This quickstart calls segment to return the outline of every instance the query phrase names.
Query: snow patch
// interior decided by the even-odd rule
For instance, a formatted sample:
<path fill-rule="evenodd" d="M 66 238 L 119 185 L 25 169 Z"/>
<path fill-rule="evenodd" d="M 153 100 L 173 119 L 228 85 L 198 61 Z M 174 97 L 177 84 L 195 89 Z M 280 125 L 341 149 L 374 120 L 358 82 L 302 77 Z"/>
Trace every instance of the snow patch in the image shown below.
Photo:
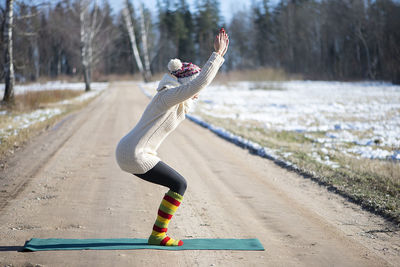
<path fill-rule="evenodd" d="M 16 116 L 13 119 L 12 124 L 8 125 L 8 127 L 0 129 L 0 138 L 7 138 L 8 136 L 12 136 L 16 135 L 23 129 L 27 128 L 35 123 L 44 121 L 49 119 L 52 117 L 62 113 L 62 110 L 58 108 L 51 109 L 42 109 L 36 110 L 32 112 Z"/>
<path fill-rule="evenodd" d="M 399 155 L 396 151 L 393 153 L 379 148 L 375 149 L 369 146 L 355 146 L 346 150 L 348 153 L 352 153 L 357 154 L 364 158 L 375 159 L 389 159 L 387 158 L 394 159 L 399 159 Z"/>
<path fill-rule="evenodd" d="M 17 135 L 21 130 L 29 127 L 38 122 L 42 122 L 62 113 L 64 111 L 59 108 L 49 108 L 45 109 L 39 109 L 32 112 L 15 116 L 11 124 L 4 128 L 0 129 L 0 140 L 10 136 Z M 21 94 L 27 91 L 59 90 L 67 89 L 74 90 L 80 90 L 84 91 L 85 87 L 84 83 L 67 83 L 59 81 L 49 82 L 42 84 L 39 83 L 27 85 L 19 85 L 15 86 L 14 91 L 15 94 Z M 91 83 L 92 90 L 72 99 L 64 100 L 54 104 L 69 104 L 75 102 L 81 102 L 96 96 L 108 87 L 108 83 Z M 6 116 L 10 113 L 6 111 L 0 111 L 0 116 Z M 4 84 L 0 84 L 0 91 L 4 90 Z"/>
<path fill-rule="evenodd" d="M 310 139 L 322 144 L 328 144 L 333 148 L 339 148 L 348 143 L 361 146 L 379 146 L 381 151 L 388 151 L 373 154 L 374 158 L 379 157 L 385 160 L 387 153 L 392 153 L 388 158 L 393 158 L 395 154 L 385 149 L 389 147 L 400 148 L 400 86 L 382 82 L 345 82 L 290 81 L 286 82 L 233 82 L 228 85 L 211 85 L 201 92 L 199 99 L 202 103 L 196 109 L 209 116 L 220 118 L 230 118 L 239 121 L 257 121 L 261 127 L 276 131 L 292 131 L 303 133 Z M 262 90 L 270 87 L 281 88 L 285 90 Z M 372 155 L 367 153 L 361 153 L 360 156 L 370 158 Z M 314 134 L 326 132 L 324 139 Z"/>
<path fill-rule="evenodd" d="M 81 82 L 73 83 L 61 81 L 51 81 L 44 83 L 36 83 L 24 85 L 14 85 L 14 94 L 23 94 L 24 92 L 31 91 L 55 90 L 80 90 L 85 91 L 85 84 Z M 91 84 L 91 90 L 96 91 L 100 91 L 106 89 L 110 83 L 104 82 L 95 82 Z M 4 84 L 0 84 L 0 94 L 4 94 Z"/>

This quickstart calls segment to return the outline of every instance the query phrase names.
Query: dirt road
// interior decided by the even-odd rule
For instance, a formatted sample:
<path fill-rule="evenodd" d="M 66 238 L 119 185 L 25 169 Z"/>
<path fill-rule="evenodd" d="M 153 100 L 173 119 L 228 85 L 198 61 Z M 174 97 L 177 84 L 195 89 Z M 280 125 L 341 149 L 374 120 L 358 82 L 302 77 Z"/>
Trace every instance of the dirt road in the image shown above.
<path fill-rule="evenodd" d="M 147 238 L 155 218 L 157 209 L 163 194 L 167 189 L 148 183 L 120 170 L 115 161 L 114 152 L 118 140 L 134 126 L 149 100 L 134 83 L 115 83 L 87 107 L 79 112 L 70 116 L 35 140 L 11 159 L 8 166 L 0 175 L 1 202 L 0 219 L 0 265 L 21 266 L 27 265 L 58 266 L 258 266 L 380 266 L 395 265 L 400 262 L 400 244 L 399 232 L 381 218 L 364 211 L 357 206 L 332 193 L 312 182 L 273 164 L 225 141 L 204 128 L 186 120 L 168 137 L 159 150 L 160 157 L 183 175 L 188 180 L 188 189 L 182 204 L 170 225 L 169 235 L 178 238 L 259 238 L 266 251 L 188 251 L 125 250 L 17 252 L 25 241 L 33 237 L 46 238 Z"/>

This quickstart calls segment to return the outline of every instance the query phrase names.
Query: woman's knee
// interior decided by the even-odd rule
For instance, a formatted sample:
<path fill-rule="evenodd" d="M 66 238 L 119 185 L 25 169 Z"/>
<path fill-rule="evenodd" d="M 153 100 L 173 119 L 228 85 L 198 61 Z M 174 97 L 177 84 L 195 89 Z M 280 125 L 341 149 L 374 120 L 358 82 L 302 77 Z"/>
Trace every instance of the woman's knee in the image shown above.
<path fill-rule="evenodd" d="M 186 192 L 187 187 L 187 183 L 186 179 L 183 178 L 182 185 L 182 186 Z"/>
<path fill-rule="evenodd" d="M 176 185 L 176 188 L 171 190 L 175 190 L 178 193 L 182 195 L 184 194 L 187 188 L 187 183 L 186 178 L 185 180 L 182 176 L 181 178 Z"/>

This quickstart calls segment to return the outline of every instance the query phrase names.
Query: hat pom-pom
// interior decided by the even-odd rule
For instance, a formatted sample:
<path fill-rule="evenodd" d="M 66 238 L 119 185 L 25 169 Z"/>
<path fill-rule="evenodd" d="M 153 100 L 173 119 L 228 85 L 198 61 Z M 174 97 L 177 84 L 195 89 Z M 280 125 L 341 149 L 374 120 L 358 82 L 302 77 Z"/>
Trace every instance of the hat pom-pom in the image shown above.
<path fill-rule="evenodd" d="M 168 64 L 168 68 L 170 72 L 173 72 L 178 70 L 181 69 L 183 65 L 181 61 L 180 60 L 175 58 L 176 59 L 171 59 Z"/>

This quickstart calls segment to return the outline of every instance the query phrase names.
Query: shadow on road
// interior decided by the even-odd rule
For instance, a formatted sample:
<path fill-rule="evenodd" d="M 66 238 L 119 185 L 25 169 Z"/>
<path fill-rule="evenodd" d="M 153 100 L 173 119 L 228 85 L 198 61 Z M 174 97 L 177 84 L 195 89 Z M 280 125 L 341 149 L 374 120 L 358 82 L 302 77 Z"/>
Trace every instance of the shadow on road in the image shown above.
<path fill-rule="evenodd" d="M 29 252 L 23 249 L 25 248 L 22 246 L 0 246 L 0 252 L 5 251 L 10 251 L 25 252 Z"/>

